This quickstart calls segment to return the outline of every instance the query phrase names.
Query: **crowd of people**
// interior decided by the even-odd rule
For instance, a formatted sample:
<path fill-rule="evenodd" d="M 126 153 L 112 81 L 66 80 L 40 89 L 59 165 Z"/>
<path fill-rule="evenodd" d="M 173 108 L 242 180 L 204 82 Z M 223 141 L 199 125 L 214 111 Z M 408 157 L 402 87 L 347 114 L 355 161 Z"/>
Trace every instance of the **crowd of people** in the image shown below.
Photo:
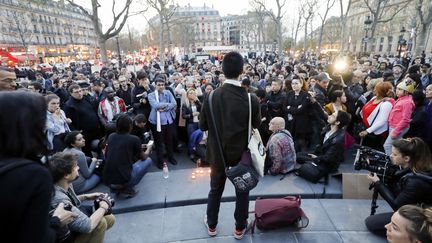
<path fill-rule="evenodd" d="M 36 190 L 47 190 L 42 200 L 49 200 L 49 187 L 55 188 L 55 194 L 42 211 L 54 210 L 50 217 L 60 219 L 56 227 L 69 226 L 65 236 L 86 240 L 93 236 L 96 242 L 102 242 L 104 232 L 114 224 L 115 219 L 110 213 L 112 205 L 109 197 L 100 193 L 85 194 L 103 181 L 114 193 L 130 198 L 138 192 L 134 189 L 153 163 L 160 169 L 171 164 L 178 164 L 173 154 L 186 147 L 189 158 L 199 165 L 211 164 L 211 188 L 205 223 L 211 236 L 216 236 L 217 214 L 226 177 L 220 167 L 221 155 L 231 166 L 238 162 L 247 143 L 247 93 L 252 94 L 253 127 L 258 128 L 267 152 L 264 174 L 277 175 L 293 172 L 314 184 L 330 173 L 338 170 L 339 165 L 344 159 L 344 151 L 356 142 L 384 152 L 396 163 L 408 171 L 402 178 L 398 193 L 380 188 L 379 178 L 371 175 L 371 179 L 386 198 L 399 217 L 405 217 L 402 208 L 406 204 L 432 203 L 432 197 L 423 193 L 432 188 L 432 163 L 429 152 L 432 142 L 432 77 L 430 67 L 420 56 L 410 62 L 391 62 L 384 57 L 373 56 L 356 59 L 345 57 L 346 69 L 338 69 L 334 64 L 305 55 L 298 58 L 279 57 L 273 54 L 249 58 L 230 52 L 221 63 L 217 60 L 196 62 L 169 60 L 162 68 L 156 59 L 146 64 L 136 74 L 125 67 L 104 66 L 100 71 L 93 71 L 90 65 L 80 65 L 46 74 L 41 70 L 31 73 L 20 73 L 7 69 L 0 69 L 0 84 L 3 106 L 20 114 L 14 124 L 7 111 L 1 127 L 13 127 L 1 133 L 10 133 L 11 140 L 2 139 L 2 159 L 38 160 L 44 154 L 50 158 L 46 162 L 53 179 L 38 182 Z M 236 193 L 237 199 L 235 237 L 243 237 L 247 222 L 248 194 Z M 208 97 L 213 90 L 215 95 L 215 115 L 224 150 L 224 156 L 217 153 L 209 110 Z M 379 217 L 379 223 L 368 217 L 367 226 L 374 231 L 383 231 L 392 214 Z M 80 207 L 81 201 L 101 198 L 98 209 L 86 212 Z M 27 166 L 27 170 L 34 169 L 44 177 L 47 172 L 39 168 Z M 39 119 L 34 124 L 21 124 L 27 115 L 29 120 Z M 73 206 L 71 211 L 63 210 L 65 204 Z M 43 115 L 35 114 L 43 108 Z M 407 200 L 406 193 L 413 197 Z"/>

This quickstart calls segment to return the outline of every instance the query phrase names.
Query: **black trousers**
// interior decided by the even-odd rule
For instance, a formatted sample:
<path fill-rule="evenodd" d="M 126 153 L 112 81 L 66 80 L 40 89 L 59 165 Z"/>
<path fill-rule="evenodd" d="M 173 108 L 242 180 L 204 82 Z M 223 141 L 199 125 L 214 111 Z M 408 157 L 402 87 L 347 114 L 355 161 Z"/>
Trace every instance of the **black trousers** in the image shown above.
<path fill-rule="evenodd" d="M 210 228 L 215 228 L 218 222 L 218 215 L 220 207 L 221 199 L 223 193 L 226 180 L 226 176 L 225 171 L 221 168 L 217 167 L 213 164 L 211 164 L 210 187 L 210 191 L 208 195 L 207 212 L 207 222 Z M 234 216 L 236 223 L 236 229 L 242 230 L 247 226 L 246 221 L 248 217 L 249 203 L 249 192 L 242 193 L 236 191 L 236 200 Z"/>
<path fill-rule="evenodd" d="M 386 232 L 385 225 L 391 222 L 391 218 L 393 214 L 393 212 L 388 212 L 390 213 L 383 213 L 370 216 L 365 219 L 365 223 L 368 230 L 377 235 L 383 236 L 385 237 L 386 236 Z"/>
<path fill-rule="evenodd" d="M 174 123 L 170 124 L 164 125 L 161 125 L 161 132 L 157 132 L 157 127 L 155 124 L 151 124 L 151 128 L 153 136 L 155 141 L 157 158 L 158 160 L 158 164 L 161 164 L 165 161 L 169 160 L 174 157 L 173 156 L 173 143 L 174 139 L 173 136 Z M 166 149 L 166 153 L 165 155 L 165 151 Z"/>

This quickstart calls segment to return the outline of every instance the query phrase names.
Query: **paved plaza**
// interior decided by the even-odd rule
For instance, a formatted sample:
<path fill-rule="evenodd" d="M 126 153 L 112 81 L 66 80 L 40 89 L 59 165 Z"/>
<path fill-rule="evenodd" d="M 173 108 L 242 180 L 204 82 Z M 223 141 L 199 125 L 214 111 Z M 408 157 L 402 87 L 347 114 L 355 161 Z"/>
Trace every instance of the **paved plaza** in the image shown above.
<path fill-rule="evenodd" d="M 168 179 L 164 179 L 161 171 L 154 166 L 144 177 L 137 187 L 139 191 L 136 197 L 129 199 L 117 197 L 114 209 L 117 219 L 116 225 L 106 234 L 106 243 L 145 242 L 233 242 L 238 241 L 233 238 L 234 222 L 233 215 L 235 194 L 233 186 L 227 180 L 220 212 L 217 237 L 211 238 L 207 235 L 203 222 L 206 206 L 207 194 L 209 190 L 209 175 L 208 168 L 203 168 L 197 173 L 195 165 L 185 154 L 175 154 L 179 164 L 175 166 L 170 165 L 170 175 Z M 300 195 L 302 199 L 302 207 L 311 222 L 308 227 L 300 230 L 293 227 L 262 232 L 258 229 L 254 234 L 248 233 L 241 242 L 315 242 L 319 243 L 348 242 L 352 243 L 385 242 L 387 240 L 375 236 L 367 231 L 364 224 L 364 220 L 370 213 L 370 200 L 364 200 L 342 199 L 342 184 L 340 176 L 331 176 L 327 186 L 321 183 L 312 184 L 292 174 L 281 180 L 282 176 L 265 176 L 251 193 L 250 211 L 254 211 L 254 200 L 258 197 L 282 197 L 288 195 Z M 352 168 L 352 160 L 356 149 L 346 150 L 345 161 L 340 168 L 340 172 L 355 172 Z M 385 201 L 379 201 L 378 213 L 392 210 Z M 103 185 L 99 185 L 94 191 L 110 191 Z M 253 212 L 248 219 L 253 220 Z M 196 179 L 191 177 L 194 172 Z"/>

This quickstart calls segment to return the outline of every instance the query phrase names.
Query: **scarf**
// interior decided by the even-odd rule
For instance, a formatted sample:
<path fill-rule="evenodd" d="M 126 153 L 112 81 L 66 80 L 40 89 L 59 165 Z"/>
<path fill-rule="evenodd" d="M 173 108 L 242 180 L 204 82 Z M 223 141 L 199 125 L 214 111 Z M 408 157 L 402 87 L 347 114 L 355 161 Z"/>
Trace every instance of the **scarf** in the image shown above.
<path fill-rule="evenodd" d="M 112 106 L 110 101 L 107 99 L 104 100 L 104 104 L 103 104 L 106 116 L 108 121 L 112 121 L 114 116 L 115 115 L 120 113 L 120 107 L 118 103 L 118 98 L 116 97 L 114 97 L 113 104 L 113 106 Z"/>
<path fill-rule="evenodd" d="M 157 124 L 157 132 L 161 132 L 161 127 L 160 112 L 157 108 L 156 111 L 157 113 L 156 114 L 157 118 L 156 116 Z M 155 91 L 155 97 L 158 104 L 159 102 L 159 92 L 157 91 Z"/>

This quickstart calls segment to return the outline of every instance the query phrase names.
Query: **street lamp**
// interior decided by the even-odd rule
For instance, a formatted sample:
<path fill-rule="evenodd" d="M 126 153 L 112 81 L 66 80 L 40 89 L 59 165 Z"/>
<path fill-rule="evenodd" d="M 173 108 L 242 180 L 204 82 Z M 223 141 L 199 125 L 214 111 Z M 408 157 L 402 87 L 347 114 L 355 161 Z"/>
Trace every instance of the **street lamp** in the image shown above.
<path fill-rule="evenodd" d="M 277 42 L 275 38 L 273 41 L 273 52 L 276 52 L 276 48 Z"/>
<path fill-rule="evenodd" d="M 407 41 L 403 38 L 404 34 L 406 31 L 405 27 L 402 27 L 400 31 L 399 39 L 398 42 L 399 46 L 398 55 L 399 59 L 401 57 L 401 53 L 403 46 L 405 46 Z"/>
<path fill-rule="evenodd" d="M 371 20 L 369 15 L 368 15 L 366 20 L 364 21 L 365 37 L 363 38 L 364 48 L 364 53 L 367 53 L 367 44 L 369 40 L 368 37 L 368 32 L 371 28 L 372 20 Z"/>

